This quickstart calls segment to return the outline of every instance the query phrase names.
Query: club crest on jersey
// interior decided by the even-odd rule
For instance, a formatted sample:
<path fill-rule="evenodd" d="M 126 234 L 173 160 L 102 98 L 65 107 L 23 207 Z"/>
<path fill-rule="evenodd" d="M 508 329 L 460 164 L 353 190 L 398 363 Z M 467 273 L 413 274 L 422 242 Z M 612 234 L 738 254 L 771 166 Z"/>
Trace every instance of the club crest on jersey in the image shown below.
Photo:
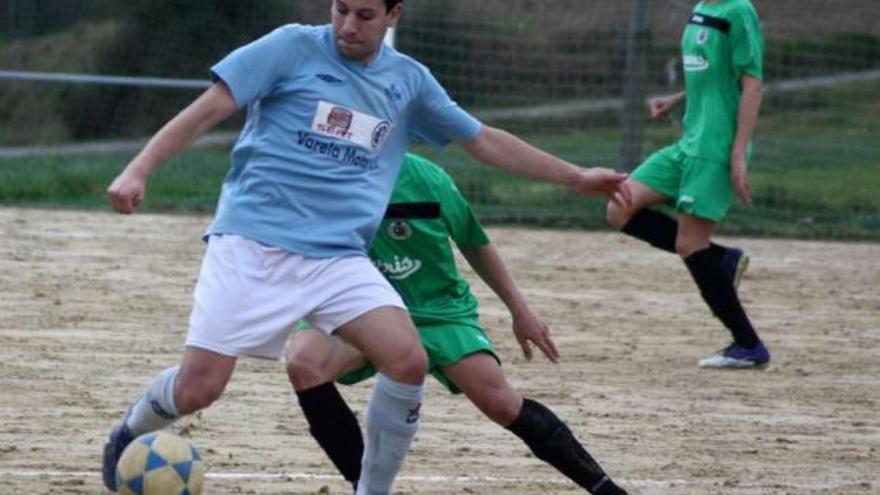
<path fill-rule="evenodd" d="M 709 35 L 708 29 L 704 28 L 700 28 L 697 33 L 696 38 L 696 40 L 697 44 L 701 45 L 705 44 L 708 39 Z"/>
<path fill-rule="evenodd" d="M 311 131 L 324 135 L 348 141 L 370 151 L 377 151 L 382 147 L 393 129 L 393 124 L 387 120 L 378 118 L 337 104 L 321 101 L 318 105 L 311 127 Z"/>
<path fill-rule="evenodd" d="M 372 138 L 371 142 L 373 149 L 381 148 L 390 133 L 392 126 L 390 122 L 386 121 L 382 121 L 375 127 L 372 134 Z"/>
<path fill-rule="evenodd" d="M 401 241 L 409 239 L 412 235 L 413 231 L 411 226 L 406 222 L 401 220 L 397 220 L 390 223 L 387 230 L 388 235 L 393 239 Z"/>

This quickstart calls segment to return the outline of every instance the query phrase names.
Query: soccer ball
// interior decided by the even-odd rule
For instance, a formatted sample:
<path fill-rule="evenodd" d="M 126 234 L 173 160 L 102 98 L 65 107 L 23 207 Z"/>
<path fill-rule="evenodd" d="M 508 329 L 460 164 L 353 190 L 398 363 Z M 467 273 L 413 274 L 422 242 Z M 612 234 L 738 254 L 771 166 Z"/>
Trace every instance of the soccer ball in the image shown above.
<path fill-rule="evenodd" d="M 200 453 L 185 439 L 167 432 L 156 432 L 143 435 L 134 440 L 124 451 L 118 462 L 116 471 L 117 493 L 124 495 L 198 495 L 202 493 L 205 469 Z"/>

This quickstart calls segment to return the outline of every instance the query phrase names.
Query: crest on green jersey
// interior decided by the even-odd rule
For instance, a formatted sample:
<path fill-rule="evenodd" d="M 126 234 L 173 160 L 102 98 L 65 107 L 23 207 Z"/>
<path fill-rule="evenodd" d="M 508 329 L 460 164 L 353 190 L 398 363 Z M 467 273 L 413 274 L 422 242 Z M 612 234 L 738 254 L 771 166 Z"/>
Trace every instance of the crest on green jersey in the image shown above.
<path fill-rule="evenodd" d="M 388 225 L 387 232 L 392 239 L 400 241 L 409 239 L 412 235 L 413 231 L 412 227 L 405 221 L 401 220 L 395 220 Z"/>
<path fill-rule="evenodd" d="M 700 28 L 697 33 L 696 38 L 696 40 L 697 44 L 701 45 L 705 44 L 708 39 L 709 35 L 708 29 L 704 28 Z"/>

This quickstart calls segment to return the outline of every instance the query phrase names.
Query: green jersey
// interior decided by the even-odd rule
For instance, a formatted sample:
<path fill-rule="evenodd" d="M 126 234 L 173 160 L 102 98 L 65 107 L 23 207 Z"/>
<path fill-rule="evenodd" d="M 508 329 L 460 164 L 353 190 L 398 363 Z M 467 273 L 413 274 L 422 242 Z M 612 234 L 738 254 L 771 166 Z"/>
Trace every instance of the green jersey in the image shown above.
<path fill-rule="evenodd" d="M 446 172 L 426 159 L 408 153 L 400 171 L 387 212 L 370 250 L 370 258 L 401 296 L 417 326 L 448 322 L 457 322 L 464 318 L 476 318 L 478 303 L 469 286 L 457 270 L 450 238 L 460 247 L 479 247 L 490 243 L 488 238 L 468 204 Z"/>
<path fill-rule="evenodd" d="M 696 5 L 682 39 L 683 64 L 686 90 L 686 110 L 684 118 L 684 134 L 679 144 L 687 155 L 727 164 L 737 128 L 737 120 L 741 94 L 741 79 L 744 75 L 763 80 L 763 58 L 764 42 L 757 13 L 749 0 L 719 0 L 712 3 L 704 1 Z"/>

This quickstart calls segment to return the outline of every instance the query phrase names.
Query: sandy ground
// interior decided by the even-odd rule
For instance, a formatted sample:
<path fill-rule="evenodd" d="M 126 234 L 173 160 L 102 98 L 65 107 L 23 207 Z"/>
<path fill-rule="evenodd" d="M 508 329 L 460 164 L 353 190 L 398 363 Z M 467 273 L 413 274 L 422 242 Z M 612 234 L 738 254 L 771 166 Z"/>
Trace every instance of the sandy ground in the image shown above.
<path fill-rule="evenodd" d="M 474 286 L 483 303 L 482 320 L 498 343 L 510 381 L 525 394 L 555 409 L 606 468 L 634 494 L 880 494 L 880 245 L 733 239 L 752 255 L 752 267 L 741 287 L 742 298 L 775 357 L 765 371 L 715 372 L 697 369 L 696 360 L 726 344 L 728 337 L 703 304 L 679 260 L 616 234 L 491 228 L 492 235 L 531 302 L 551 325 L 564 360 L 556 366 L 541 358 L 527 364 L 514 342 L 505 309 L 482 283 Z M 198 239 L 209 218 L 0 209 L 0 494 L 70 494 L 103 493 L 98 473 L 101 445 L 109 428 L 155 373 L 178 360 L 203 244 Z M 277 494 L 350 493 L 307 433 L 305 422 L 294 403 L 280 363 L 243 359 L 225 396 L 217 405 L 176 425 L 204 451 L 210 472 L 206 493 Z M 464 399 L 451 397 L 431 381 L 422 427 L 394 493 L 519 495 L 580 493 L 577 487 L 533 457 L 517 438 L 485 419 Z M 355 408 L 361 411 L 370 386 L 343 389 Z"/>

